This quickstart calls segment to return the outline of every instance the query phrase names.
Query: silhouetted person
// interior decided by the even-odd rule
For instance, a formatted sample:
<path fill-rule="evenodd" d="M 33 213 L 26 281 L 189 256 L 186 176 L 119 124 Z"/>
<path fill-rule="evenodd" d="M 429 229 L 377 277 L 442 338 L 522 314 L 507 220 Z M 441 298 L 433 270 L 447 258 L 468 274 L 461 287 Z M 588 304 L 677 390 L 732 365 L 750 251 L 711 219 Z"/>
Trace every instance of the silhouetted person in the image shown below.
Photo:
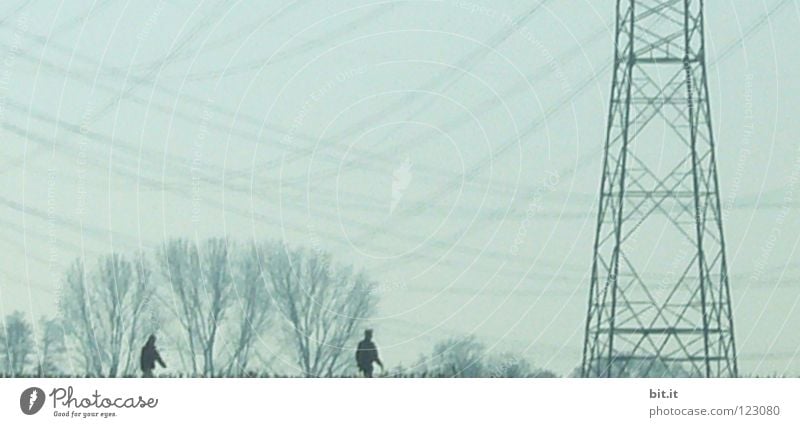
<path fill-rule="evenodd" d="M 372 377 L 373 369 L 373 363 L 377 363 L 383 371 L 384 367 L 378 355 L 378 351 L 376 346 L 372 339 L 373 330 L 367 329 L 364 334 L 364 339 L 358 343 L 356 354 L 356 360 L 359 370 L 365 377 L 370 378 Z"/>
<path fill-rule="evenodd" d="M 153 368 L 154 370 L 156 361 L 163 368 L 167 368 L 155 346 L 156 336 L 151 334 L 146 343 L 142 348 L 140 362 L 142 373 L 142 377 L 147 378 L 153 377 Z"/>

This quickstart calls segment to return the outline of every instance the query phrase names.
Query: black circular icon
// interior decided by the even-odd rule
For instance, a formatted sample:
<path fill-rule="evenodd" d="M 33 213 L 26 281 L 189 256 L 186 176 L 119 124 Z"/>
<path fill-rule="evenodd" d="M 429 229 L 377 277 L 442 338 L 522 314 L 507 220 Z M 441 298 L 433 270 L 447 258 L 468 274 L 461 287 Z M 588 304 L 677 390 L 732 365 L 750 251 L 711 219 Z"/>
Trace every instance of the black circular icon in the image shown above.
<path fill-rule="evenodd" d="M 30 387 L 23 391 L 20 398 L 20 407 L 23 413 L 27 415 L 32 415 L 38 412 L 43 406 L 45 402 L 45 395 L 43 390 L 37 387 Z"/>

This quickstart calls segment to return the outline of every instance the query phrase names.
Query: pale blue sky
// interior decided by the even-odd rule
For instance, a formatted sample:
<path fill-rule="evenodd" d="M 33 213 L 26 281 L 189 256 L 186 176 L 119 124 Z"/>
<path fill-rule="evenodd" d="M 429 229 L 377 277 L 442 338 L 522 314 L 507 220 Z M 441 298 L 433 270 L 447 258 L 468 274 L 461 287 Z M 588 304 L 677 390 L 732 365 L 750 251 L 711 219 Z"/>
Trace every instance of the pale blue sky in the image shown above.
<path fill-rule="evenodd" d="M 54 314 L 61 272 L 77 256 L 151 248 L 170 236 L 282 238 L 293 244 L 321 247 L 367 271 L 383 285 L 375 335 L 388 364 L 411 363 L 438 340 L 451 334 L 474 333 L 493 349 L 522 352 L 537 365 L 566 375 L 580 360 L 609 85 L 614 6 L 610 1 L 549 0 L 511 32 L 507 18 L 523 18 L 537 1 L 304 1 L 300 2 L 88 1 L 53 2 L 32 0 L 0 4 L 0 132 L 3 148 L 0 166 L 0 312 L 22 310 L 35 317 Z M 720 0 L 706 3 L 708 63 L 741 373 L 800 375 L 800 274 L 797 251 L 800 160 L 798 134 L 800 3 L 796 0 Z"/>

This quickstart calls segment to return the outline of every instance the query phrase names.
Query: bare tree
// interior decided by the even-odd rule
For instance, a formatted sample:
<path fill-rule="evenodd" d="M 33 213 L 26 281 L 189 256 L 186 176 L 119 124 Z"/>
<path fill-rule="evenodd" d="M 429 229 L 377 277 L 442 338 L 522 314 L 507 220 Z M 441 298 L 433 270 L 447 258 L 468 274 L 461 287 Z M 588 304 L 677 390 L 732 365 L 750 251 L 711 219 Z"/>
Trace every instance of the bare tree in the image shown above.
<path fill-rule="evenodd" d="M 486 363 L 486 373 L 492 377 L 515 378 L 554 378 L 559 376 L 552 371 L 545 369 L 532 367 L 528 360 L 521 355 L 508 352 L 504 352 L 497 355 L 491 355 Z"/>
<path fill-rule="evenodd" d="M 289 248 L 277 245 L 267 260 L 267 271 L 272 284 L 273 295 L 276 306 L 287 327 L 286 331 L 301 370 L 307 376 L 331 376 L 340 375 L 347 364 L 351 363 L 351 353 L 355 348 L 354 342 L 366 318 L 372 314 L 378 300 L 373 290 L 377 286 L 362 273 L 354 273 L 352 268 L 332 267 L 330 256 L 326 254 Z"/>
<path fill-rule="evenodd" d="M 529 377 L 542 378 L 557 377 L 555 373 L 542 369 L 534 369 L 528 360 L 521 355 L 505 352 L 494 354 L 487 352 L 486 346 L 473 335 L 461 335 L 447 338 L 436 343 L 431 354 L 420 358 L 416 368 L 425 371 L 426 375 L 438 377 L 497 378 L 520 378 Z"/>
<path fill-rule="evenodd" d="M 22 376 L 28 364 L 28 360 L 34 349 L 33 335 L 31 326 L 22 312 L 17 311 L 7 316 L 0 330 L 0 357 L 3 362 L 3 371 L 6 376 Z"/>
<path fill-rule="evenodd" d="M 244 376 L 247 371 L 248 363 L 258 339 L 265 330 L 271 318 L 271 297 L 268 290 L 268 282 L 262 268 L 266 265 L 266 251 L 270 247 L 266 245 L 262 247 L 254 244 L 238 254 L 234 266 L 234 283 L 236 294 L 236 319 L 238 331 L 234 332 L 234 337 L 231 343 L 232 352 L 227 365 L 226 376 Z"/>
<path fill-rule="evenodd" d="M 75 347 L 83 362 L 86 374 L 93 376 L 100 376 L 102 372 L 102 355 L 97 340 L 94 335 L 96 318 L 92 306 L 95 298 L 90 297 L 91 293 L 87 280 L 84 262 L 78 258 L 67 271 L 59 302 L 59 306 L 67 334 L 68 345 Z"/>
<path fill-rule="evenodd" d="M 40 336 L 38 344 L 38 353 L 37 376 L 42 377 L 49 377 L 62 375 L 64 371 L 62 366 L 64 362 L 64 357 L 66 353 L 65 332 L 63 327 L 58 319 L 49 319 L 43 317 L 40 321 Z"/>
<path fill-rule="evenodd" d="M 152 292 L 150 268 L 144 256 L 139 253 L 132 262 L 120 254 L 111 254 L 100 258 L 94 271 L 87 274 L 82 260 L 77 260 L 67 274 L 64 288 L 59 303 L 61 309 L 68 342 L 76 347 L 84 362 L 87 374 L 91 376 L 107 376 L 111 377 L 132 375 L 135 370 L 138 345 L 144 335 L 142 324 L 151 301 Z"/>
<path fill-rule="evenodd" d="M 209 239 L 199 246 L 185 239 L 175 239 L 166 243 L 158 255 L 162 276 L 169 283 L 175 302 L 171 307 L 179 322 L 185 336 L 190 367 L 194 375 L 213 376 L 218 375 L 215 359 L 216 346 L 219 333 L 232 301 L 232 280 L 229 262 L 229 249 L 227 239 Z M 198 358 L 203 362 L 200 367 Z"/>
<path fill-rule="evenodd" d="M 439 342 L 434 346 L 433 353 L 428 357 L 424 357 L 418 365 L 426 371 L 427 375 L 449 377 L 466 377 L 471 378 L 487 376 L 484 361 L 486 355 L 485 346 L 472 335 L 467 335 L 448 338 Z"/>

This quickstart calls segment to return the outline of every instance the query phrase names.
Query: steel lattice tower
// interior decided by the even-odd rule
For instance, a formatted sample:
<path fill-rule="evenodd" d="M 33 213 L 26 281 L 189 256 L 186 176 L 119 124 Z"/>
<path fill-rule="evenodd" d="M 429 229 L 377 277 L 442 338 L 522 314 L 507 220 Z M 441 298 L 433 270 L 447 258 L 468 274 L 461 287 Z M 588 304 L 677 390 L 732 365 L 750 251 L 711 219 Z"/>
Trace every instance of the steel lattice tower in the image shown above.
<path fill-rule="evenodd" d="M 602 174 L 581 374 L 586 377 L 664 376 L 736 377 L 737 367 L 733 327 L 705 61 L 703 0 L 617 0 L 614 66 Z"/>

